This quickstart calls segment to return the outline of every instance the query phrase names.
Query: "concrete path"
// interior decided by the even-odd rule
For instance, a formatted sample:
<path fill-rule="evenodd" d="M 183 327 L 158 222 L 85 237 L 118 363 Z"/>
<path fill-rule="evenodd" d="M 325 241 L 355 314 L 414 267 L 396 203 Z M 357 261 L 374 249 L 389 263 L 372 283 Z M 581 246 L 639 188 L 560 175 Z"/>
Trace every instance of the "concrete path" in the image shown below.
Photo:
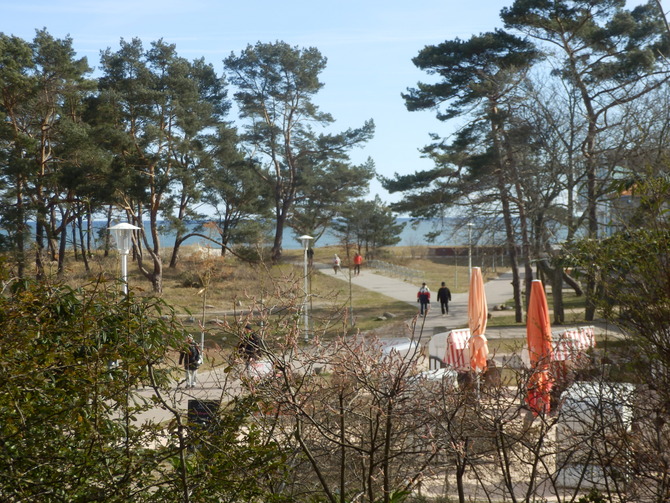
<path fill-rule="evenodd" d="M 468 315 L 467 311 L 468 297 L 468 292 L 452 294 L 452 300 L 449 304 L 449 316 L 442 317 L 439 305 L 435 299 L 439 285 L 427 284 L 431 291 L 431 309 L 423 321 L 423 331 L 426 336 L 455 329 L 468 327 Z M 388 297 L 408 303 L 417 307 L 416 296 L 421 284 L 408 282 L 381 274 L 375 270 L 363 267 L 360 275 L 351 277 L 352 284 L 375 291 Z M 499 275 L 496 279 L 486 282 L 484 287 L 486 295 L 489 313 L 494 313 L 493 306 L 504 304 L 513 306 L 512 272 L 506 272 Z M 513 326 L 499 327 L 487 327 L 486 334 L 489 339 L 502 338 L 518 338 L 525 339 L 526 335 L 525 323 Z M 591 323 L 582 322 L 574 324 L 566 324 L 554 330 L 559 330 L 577 326 L 594 325 L 596 330 L 596 334 L 605 334 L 617 337 L 621 334 L 616 327 L 599 323 Z M 341 280 L 345 282 L 349 282 L 349 271 L 345 269 L 336 275 L 332 268 L 321 264 L 314 264 L 319 272 Z M 509 316 L 514 311 L 505 311 Z"/>
<path fill-rule="evenodd" d="M 452 293 L 452 300 L 449 304 L 449 314 L 443 318 L 436 297 L 439 285 L 427 284 L 431 291 L 431 309 L 423 321 L 423 332 L 430 335 L 438 332 L 461 328 L 467 328 L 468 324 L 467 306 L 468 302 L 468 293 Z M 416 300 L 417 291 L 421 285 L 404 281 L 400 279 L 383 275 L 373 269 L 362 268 L 360 275 L 351 277 L 352 284 L 377 292 L 391 298 L 406 302 L 418 308 Z M 512 273 L 507 271 L 494 280 L 487 282 L 485 286 L 488 307 L 491 312 L 493 306 L 507 303 L 509 306 L 513 298 Z M 490 338 L 499 337 L 525 337 L 525 326 L 506 327 L 504 336 L 501 329 L 492 328 L 487 330 L 487 334 Z M 332 268 L 314 264 L 319 272 L 341 280 L 345 282 L 349 282 L 349 271 L 345 269 L 335 274 Z"/>

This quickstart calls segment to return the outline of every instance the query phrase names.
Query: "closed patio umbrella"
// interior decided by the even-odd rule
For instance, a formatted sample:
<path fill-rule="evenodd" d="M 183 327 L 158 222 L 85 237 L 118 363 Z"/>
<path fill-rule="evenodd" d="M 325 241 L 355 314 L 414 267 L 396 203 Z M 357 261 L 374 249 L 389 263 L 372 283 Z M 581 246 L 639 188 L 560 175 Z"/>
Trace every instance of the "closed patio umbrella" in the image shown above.
<path fill-rule="evenodd" d="M 483 372 L 487 369 L 488 347 L 487 340 L 485 334 L 488 316 L 487 304 L 481 268 L 473 266 L 470 281 L 468 304 L 468 315 L 470 332 L 471 336 L 469 341 L 470 357 L 470 368 L 476 372 Z"/>
<path fill-rule="evenodd" d="M 527 317 L 527 338 L 531 375 L 528 385 L 527 401 L 530 408 L 535 415 L 550 412 L 550 392 L 553 385 L 549 370 L 552 357 L 552 337 L 548 306 L 541 280 L 533 280 L 531 288 Z"/>

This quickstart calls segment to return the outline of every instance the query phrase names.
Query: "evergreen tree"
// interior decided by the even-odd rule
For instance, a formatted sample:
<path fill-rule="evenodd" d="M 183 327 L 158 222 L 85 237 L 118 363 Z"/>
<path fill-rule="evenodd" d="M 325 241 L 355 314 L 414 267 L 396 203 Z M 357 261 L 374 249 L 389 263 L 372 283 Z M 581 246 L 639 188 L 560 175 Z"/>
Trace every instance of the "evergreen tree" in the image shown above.
<path fill-rule="evenodd" d="M 424 48 L 413 61 L 422 70 L 440 75 L 441 80 L 433 84 L 421 84 L 404 95 L 409 111 L 435 109 L 440 120 L 448 120 L 460 116 L 472 117 L 472 122 L 462 129 L 450 145 L 439 141 L 425 149 L 438 163 L 437 169 L 382 182 L 391 193 L 400 190 L 410 192 L 405 200 L 394 206 L 396 210 L 410 210 L 414 216 L 424 216 L 437 214 L 448 205 L 462 200 L 490 208 L 495 201 L 499 201 L 505 227 L 507 248 L 512 262 L 517 322 L 522 320 L 521 286 L 517 262 L 517 231 L 514 223 L 515 217 L 521 224 L 521 235 L 526 251 L 526 282 L 532 281 L 523 193 L 519 178 L 517 146 L 513 141 L 514 135 L 510 119 L 513 115 L 519 85 L 529 67 L 540 56 L 531 44 L 508 33 L 500 30 L 471 37 L 467 42 L 457 39 Z"/>
<path fill-rule="evenodd" d="M 245 122 L 242 138 L 257 175 L 272 191 L 275 209 L 275 234 L 272 252 L 273 261 L 281 258 L 284 229 L 298 198 L 305 198 L 314 193 L 308 183 L 316 178 L 320 170 L 334 170 L 334 163 L 343 163 L 339 167 L 346 166 L 349 149 L 363 144 L 371 138 L 374 130 L 373 121 L 367 121 L 363 127 L 336 134 L 317 134 L 313 126 L 327 127 L 334 121 L 331 115 L 320 111 L 312 100 L 324 85 L 318 78 L 326 65 L 326 60 L 316 48 L 299 49 L 283 42 L 259 43 L 254 46 L 250 45 L 237 56 L 233 53 L 224 61 L 231 83 L 238 88 L 234 96 L 240 111 L 240 116 Z M 345 172 L 341 174 L 356 179 L 353 174 Z"/>
<path fill-rule="evenodd" d="M 161 217 L 167 218 L 178 233 L 178 244 L 183 241 L 184 221 L 197 215 L 193 210 L 193 205 L 200 201 L 204 173 L 212 166 L 204 147 L 204 135 L 210 127 L 217 126 L 227 108 L 222 83 L 211 67 L 200 60 L 191 63 L 177 55 L 175 46 L 160 41 L 152 43 L 151 48 L 145 51 L 139 38 L 129 42 L 121 40 L 120 49 L 114 53 L 109 48 L 102 54 L 101 64 L 104 74 L 100 80 L 101 95 L 98 111 L 106 114 L 104 119 L 111 129 L 109 147 L 116 156 L 116 163 L 126 184 L 125 189 L 117 194 L 118 204 L 123 208 L 131 222 L 143 229 L 141 234 L 143 246 L 136 255 L 140 269 L 151 282 L 154 292 L 162 292 L 162 265 L 159 226 Z M 148 252 L 149 258 L 145 259 L 143 251 Z M 143 223 L 148 218 L 148 227 Z"/>
<path fill-rule="evenodd" d="M 303 171 L 301 185 L 310 190 L 304 190 L 297 196 L 294 208 L 288 224 L 295 230 L 297 235 L 309 235 L 313 237 L 315 243 L 331 225 L 334 219 L 341 211 L 343 205 L 366 194 L 368 185 L 375 172 L 373 160 L 368 159 L 366 163 L 357 166 L 342 162 L 330 162 L 325 167 L 316 162 L 309 164 L 315 168 Z"/>
<path fill-rule="evenodd" d="M 272 196 L 267 186 L 259 183 L 243 153 L 238 148 L 238 136 L 233 129 L 221 125 L 215 139 L 212 139 L 212 150 L 213 168 L 206 176 L 205 191 L 202 199 L 214 209 L 214 225 L 221 248 L 221 255 L 225 254 L 231 243 L 257 243 L 264 229 L 263 223 L 271 219 Z"/>
<path fill-rule="evenodd" d="M 3 152 L 2 177 L 6 185 L 3 195 L 8 205 L 4 207 L 3 216 L 13 240 L 12 247 L 17 254 L 19 276 L 23 276 L 28 239 L 27 221 L 35 220 L 35 260 L 37 276 L 44 274 L 44 252 L 48 251 L 50 258 L 59 260 L 59 272 L 63 267 L 63 263 L 67 226 L 77 215 L 72 211 L 77 197 L 85 197 L 84 185 L 89 185 L 99 163 L 104 163 L 97 149 L 88 139 L 88 128 L 82 120 L 83 102 L 86 96 L 94 90 L 94 83 L 86 78 L 91 71 L 85 58 L 76 59 L 71 39 L 56 40 L 45 30 L 38 30 L 32 43 L 27 43 L 18 38 L 0 34 L 0 114 L 1 118 L 0 137 Z"/>
<path fill-rule="evenodd" d="M 585 131 L 581 135 L 582 171 L 585 182 L 581 195 L 586 201 L 585 214 L 589 238 L 598 238 L 598 206 L 607 194 L 608 181 L 615 167 L 621 162 L 620 153 L 627 150 L 620 144 L 611 144 L 605 135 L 618 124 L 617 118 L 622 106 L 636 100 L 667 82 L 670 76 L 665 60 L 670 48 L 670 39 L 665 32 L 663 20 L 653 2 L 641 5 L 629 11 L 624 8 L 626 0 L 560 0 L 552 2 L 541 0 L 517 0 L 512 6 L 501 11 L 501 16 L 507 28 L 518 30 L 535 39 L 543 51 L 558 52 L 559 61 L 557 71 L 565 84 L 573 88 L 581 103 L 580 111 L 586 119 Z M 593 300 L 594 279 L 587 280 L 587 320 L 593 320 L 595 306 Z"/>
<path fill-rule="evenodd" d="M 396 218 L 390 209 L 382 201 L 378 194 L 373 201 L 357 200 L 342 207 L 339 218 L 333 222 L 333 230 L 347 245 L 353 244 L 356 249 L 364 251 L 363 255 L 368 259 L 373 259 L 378 249 L 384 246 L 392 246 L 401 241 L 400 235 L 407 223 L 398 223 Z"/>

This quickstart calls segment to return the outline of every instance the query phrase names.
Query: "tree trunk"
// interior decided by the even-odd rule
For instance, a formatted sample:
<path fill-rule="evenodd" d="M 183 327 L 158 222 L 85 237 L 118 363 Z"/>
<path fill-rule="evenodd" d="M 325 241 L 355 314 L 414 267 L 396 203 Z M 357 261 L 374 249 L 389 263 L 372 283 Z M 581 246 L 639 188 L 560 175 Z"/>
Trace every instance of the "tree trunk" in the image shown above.
<path fill-rule="evenodd" d="M 588 237 L 591 239 L 598 239 L 598 233 L 597 209 L 596 192 L 596 169 L 594 160 L 595 128 L 595 119 L 589 123 L 589 136 L 587 142 L 587 152 L 584 153 L 587 157 L 587 193 L 588 215 Z M 595 295 L 596 281 L 594 275 L 588 274 L 586 281 L 586 298 L 585 321 L 593 321 L 596 309 L 594 295 Z"/>
<path fill-rule="evenodd" d="M 562 293 L 563 279 L 563 272 L 561 267 L 552 268 L 545 259 L 538 261 L 538 267 L 547 278 L 551 279 L 553 304 L 554 319 L 553 323 L 560 325 L 565 322 L 563 299 Z"/>
<path fill-rule="evenodd" d="M 16 204 L 17 208 L 17 229 L 16 240 L 17 262 L 17 273 L 18 279 L 23 279 L 25 276 L 26 256 L 25 243 L 26 228 L 25 223 L 25 209 L 23 203 L 23 182 L 22 177 L 19 177 L 17 184 Z"/>
<path fill-rule="evenodd" d="M 80 239 L 79 239 L 81 247 L 82 257 L 84 264 L 86 273 L 90 271 L 90 268 L 88 260 L 88 246 L 83 233 L 83 219 L 80 213 L 76 221 L 77 223 L 77 227 L 79 231 Z M 90 240 L 90 235 L 92 231 L 91 224 L 89 220 L 89 232 L 87 233 Z"/>
<path fill-rule="evenodd" d="M 181 244 L 183 240 L 181 236 L 181 231 L 177 231 L 175 238 L 174 246 L 173 247 L 169 264 L 168 268 L 172 269 L 176 268 L 178 260 L 178 254 Z"/>
<path fill-rule="evenodd" d="M 506 243 L 508 248 L 513 276 L 513 285 L 515 309 L 515 321 L 520 324 L 523 320 L 523 309 L 521 296 L 520 279 L 518 264 L 517 249 L 513 223 L 512 220 L 510 200 L 504 166 L 503 151 L 500 144 L 500 129 L 495 120 L 497 109 L 494 102 L 491 108 L 491 116 L 490 120 L 492 137 L 497 156 L 495 173 L 501 201 L 503 218 L 506 232 Z"/>
<path fill-rule="evenodd" d="M 68 227 L 62 222 L 59 242 L 58 257 L 57 273 L 59 276 L 63 274 L 64 270 L 64 263 L 66 254 L 67 236 Z"/>
<path fill-rule="evenodd" d="M 553 272 L 552 279 L 552 292 L 554 316 L 554 323 L 561 325 L 565 323 L 565 317 L 562 291 L 563 283 L 563 274 L 562 267 L 556 267 Z"/>
<path fill-rule="evenodd" d="M 94 233 L 94 224 L 90 204 L 87 204 L 86 212 L 87 226 L 88 231 L 86 235 L 86 250 L 87 258 L 90 258 L 91 256 L 92 241 Z"/>
<path fill-rule="evenodd" d="M 35 264 L 36 270 L 35 274 L 37 279 L 40 280 L 44 278 L 45 272 L 42 254 L 44 250 L 44 245 L 45 219 L 42 213 L 42 207 L 38 202 L 35 239 Z"/>
<path fill-rule="evenodd" d="M 521 184 L 516 162 L 514 155 L 514 149 L 506 133 L 505 136 L 505 160 L 510 172 L 514 178 L 513 181 L 516 193 L 516 204 L 518 212 L 522 244 L 522 250 L 524 263 L 525 301 L 525 305 L 528 306 L 533 274 L 531 256 L 531 248 L 528 230 L 528 223 L 525 204 L 525 198 Z"/>
<path fill-rule="evenodd" d="M 79 253 L 78 244 L 79 240 L 78 239 L 78 230 L 81 228 L 77 226 L 80 221 L 80 218 L 78 218 L 72 222 L 72 226 L 71 230 L 72 236 L 72 244 L 74 261 L 77 262 Z M 82 242 L 82 248 L 83 246 L 83 240 Z"/>
<path fill-rule="evenodd" d="M 466 503 L 465 490 L 464 477 L 466 466 L 465 460 L 460 459 L 457 461 L 456 472 L 456 479 L 458 498 L 459 503 Z M 467 440 L 466 442 L 466 450 L 467 448 Z"/>
<path fill-rule="evenodd" d="M 110 204 L 107 209 L 106 216 L 106 224 L 104 238 L 104 256 L 108 258 L 111 244 L 110 241 L 110 236 L 111 234 L 109 230 L 108 230 L 111 226 L 113 210 L 113 206 Z"/>
<path fill-rule="evenodd" d="M 282 254 L 283 235 L 286 219 L 286 212 L 284 208 L 280 208 L 277 213 L 275 235 L 271 256 L 273 262 L 276 263 L 281 260 Z"/>
<path fill-rule="evenodd" d="M 583 291 L 580 284 L 566 272 L 562 270 L 562 273 L 563 281 L 569 285 L 575 292 L 576 295 L 579 296 L 583 295 Z"/>

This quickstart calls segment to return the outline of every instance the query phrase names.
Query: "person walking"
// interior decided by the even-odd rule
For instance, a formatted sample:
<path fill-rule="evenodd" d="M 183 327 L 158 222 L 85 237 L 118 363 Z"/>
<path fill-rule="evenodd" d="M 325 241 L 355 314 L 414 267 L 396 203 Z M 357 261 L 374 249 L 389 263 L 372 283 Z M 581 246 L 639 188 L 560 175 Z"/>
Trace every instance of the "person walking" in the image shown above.
<path fill-rule="evenodd" d="M 334 273 L 337 274 L 340 269 L 341 265 L 341 260 L 337 254 L 335 254 L 334 257 L 333 261 L 333 265 Z"/>
<path fill-rule="evenodd" d="M 238 346 L 238 350 L 245 361 L 245 370 L 248 370 L 251 365 L 262 356 L 263 343 L 259 335 L 255 332 L 250 324 L 245 325 L 245 331 L 241 338 L 240 344 Z"/>
<path fill-rule="evenodd" d="M 188 335 L 186 339 L 186 343 L 180 354 L 179 364 L 184 366 L 186 374 L 186 388 L 194 388 L 197 382 L 197 371 L 200 365 L 200 348 L 191 335 Z"/>
<path fill-rule="evenodd" d="M 430 296 L 431 292 L 424 281 L 417 294 L 417 301 L 420 305 L 420 315 L 425 317 L 428 313 L 430 305 Z"/>
<path fill-rule="evenodd" d="M 451 301 L 451 293 L 445 282 L 441 282 L 441 286 L 438 290 L 437 295 L 437 300 L 440 304 L 441 308 L 442 316 L 448 315 L 449 310 L 448 305 L 449 301 Z"/>
<path fill-rule="evenodd" d="M 360 270 L 363 259 L 362 255 L 358 252 L 357 251 L 353 258 L 354 268 L 354 275 L 358 276 L 360 274 Z"/>

